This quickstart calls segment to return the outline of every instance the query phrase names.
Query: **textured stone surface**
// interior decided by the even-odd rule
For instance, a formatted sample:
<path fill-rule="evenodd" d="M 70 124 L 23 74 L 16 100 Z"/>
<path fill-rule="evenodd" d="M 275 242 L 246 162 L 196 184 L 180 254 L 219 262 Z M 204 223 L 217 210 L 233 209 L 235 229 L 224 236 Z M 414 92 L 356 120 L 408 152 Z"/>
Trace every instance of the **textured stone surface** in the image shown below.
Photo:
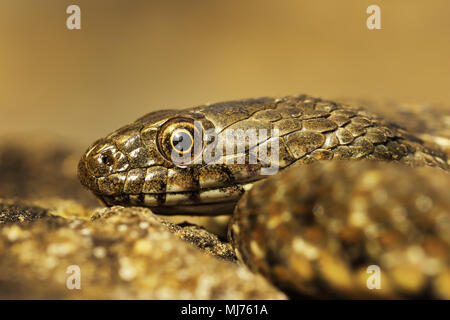
<path fill-rule="evenodd" d="M 148 209 L 118 207 L 72 212 L 65 217 L 60 205 L 59 212 L 25 204 L 0 203 L 2 221 L 0 228 L 0 298 L 16 298 L 151 299 L 281 299 L 286 297 L 260 276 L 254 275 L 244 267 L 223 259 L 232 259 L 228 246 L 219 243 L 215 236 L 194 226 L 189 226 L 185 232 L 182 226 L 173 225 L 154 215 Z M 68 266 L 79 265 L 81 272 L 81 290 L 69 290 L 66 286 L 67 278 L 71 275 L 66 273 Z M 206 254 L 178 237 L 190 240 L 212 254 Z M 221 252 L 214 252 L 214 247 L 221 248 Z M 214 255 L 222 257 L 218 260 Z"/>
<path fill-rule="evenodd" d="M 292 167 L 255 185 L 239 202 L 230 227 L 230 232 L 236 251 L 252 270 L 261 273 L 295 297 L 301 296 L 367 298 L 431 298 L 450 299 L 450 200 L 447 193 L 450 188 L 450 175 L 442 169 L 429 167 L 413 168 L 394 163 L 370 162 L 330 161 L 306 166 Z M 367 283 L 370 275 L 366 269 L 373 265 L 379 266 L 381 274 L 381 286 L 379 290 L 368 290 Z"/>

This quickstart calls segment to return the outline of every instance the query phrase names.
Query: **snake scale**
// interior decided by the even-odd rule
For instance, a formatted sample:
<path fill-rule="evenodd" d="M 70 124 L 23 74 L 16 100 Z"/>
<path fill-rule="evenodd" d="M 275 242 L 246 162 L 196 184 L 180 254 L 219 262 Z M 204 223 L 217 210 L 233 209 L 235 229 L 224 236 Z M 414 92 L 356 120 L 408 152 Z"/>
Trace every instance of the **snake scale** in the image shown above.
<path fill-rule="evenodd" d="M 160 214 L 211 215 L 232 214 L 229 229 L 229 237 L 239 258 L 252 270 L 262 274 L 292 297 L 401 298 L 450 298 L 450 201 L 448 195 L 450 184 L 447 155 L 437 144 L 431 143 L 387 118 L 367 111 L 363 108 L 304 95 L 294 97 L 249 99 L 205 105 L 183 110 L 164 110 L 150 113 L 93 143 L 80 160 L 78 170 L 80 180 L 104 205 L 145 206 Z M 253 140 L 247 136 L 248 129 L 264 130 L 264 134 Z M 174 162 L 173 154 L 188 154 L 188 162 Z M 231 139 L 241 139 L 242 147 L 230 144 L 230 130 L 237 134 Z M 271 175 L 263 174 L 263 169 L 278 168 Z M 204 160 L 205 150 L 212 150 L 209 161 Z M 253 151 L 264 146 L 268 154 Z"/>

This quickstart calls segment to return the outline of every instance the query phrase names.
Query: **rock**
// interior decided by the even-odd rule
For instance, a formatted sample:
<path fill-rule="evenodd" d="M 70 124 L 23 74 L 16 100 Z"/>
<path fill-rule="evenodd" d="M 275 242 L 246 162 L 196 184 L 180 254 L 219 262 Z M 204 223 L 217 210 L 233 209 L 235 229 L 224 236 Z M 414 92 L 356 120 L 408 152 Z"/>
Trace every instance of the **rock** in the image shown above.
<path fill-rule="evenodd" d="M 262 277 L 253 274 L 244 267 L 226 260 L 233 260 L 229 247 L 203 229 L 190 225 L 185 227 L 169 223 L 144 208 L 130 208 L 116 207 L 65 213 L 60 212 L 22 203 L 7 202 L 0 203 L 2 221 L 0 231 L 0 298 L 63 299 L 284 299 L 285 295 L 275 289 Z M 67 279 L 73 275 L 70 266 L 78 266 L 81 273 L 81 290 L 67 288 Z M 178 237 L 194 242 L 210 254 L 206 254 Z M 222 248 L 218 252 L 214 248 Z"/>
<path fill-rule="evenodd" d="M 293 166 L 263 181 L 255 183 L 252 189 L 242 197 L 238 204 L 230 226 L 230 235 L 237 252 L 253 271 L 261 273 L 293 297 L 362 298 L 385 298 L 450 299 L 450 200 L 447 193 L 450 188 L 450 177 L 447 172 L 439 168 L 425 167 L 412 168 L 392 162 L 388 163 L 373 161 L 338 161 L 334 160 L 305 166 Z"/>
<path fill-rule="evenodd" d="M 217 235 L 213 234 L 202 227 L 192 224 L 188 222 L 184 222 L 179 224 L 174 224 L 161 219 L 162 224 L 168 227 L 169 231 L 170 231 L 183 240 L 187 241 L 210 254 L 219 258 L 233 262 L 237 260 L 232 247 L 229 242 L 223 242 L 219 239 Z"/>

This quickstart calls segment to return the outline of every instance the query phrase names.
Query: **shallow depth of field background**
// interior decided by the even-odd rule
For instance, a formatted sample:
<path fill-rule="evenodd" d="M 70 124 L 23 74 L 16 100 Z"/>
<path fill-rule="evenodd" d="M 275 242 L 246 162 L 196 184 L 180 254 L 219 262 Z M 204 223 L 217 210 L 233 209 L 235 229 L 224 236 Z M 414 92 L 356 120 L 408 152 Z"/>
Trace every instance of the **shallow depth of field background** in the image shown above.
<path fill-rule="evenodd" d="M 339 97 L 388 99 L 450 104 L 450 1 L 372 0 L 317 1 L 309 0 L 270 1 L 254 0 L 165 0 L 157 1 L 103 0 L 1 0 L 0 8 L 0 134 L 17 132 L 38 133 L 64 137 L 86 146 L 96 139 L 152 110 L 194 106 L 202 103 L 261 96 L 277 96 L 289 94 L 307 93 L 327 98 Z M 366 28 L 366 7 L 371 4 L 380 4 L 383 30 L 371 31 Z M 66 30 L 66 7 L 77 3 L 82 9 L 82 30 Z"/>

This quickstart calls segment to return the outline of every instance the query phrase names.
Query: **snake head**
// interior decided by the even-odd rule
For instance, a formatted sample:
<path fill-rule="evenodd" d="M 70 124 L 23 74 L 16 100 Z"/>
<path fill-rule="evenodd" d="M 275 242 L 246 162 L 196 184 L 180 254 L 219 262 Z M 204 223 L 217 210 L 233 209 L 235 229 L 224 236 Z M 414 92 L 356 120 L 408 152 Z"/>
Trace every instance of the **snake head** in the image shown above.
<path fill-rule="evenodd" d="M 225 167 L 220 165 L 207 165 L 202 161 L 196 162 L 197 158 L 208 144 L 210 138 L 206 133 L 215 131 L 214 125 L 202 115 L 192 112 L 184 112 L 173 110 L 165 110 L 151 113 L 95 142 L 90 146 L 80 160 L 78 167 L 78 175 L 81 183 L 91 191 L 100 201 L 109 206 L 116 205 L 131 205 L 146 206 L 159 213 L 187 213 L 198 214 L 203 208 L 211 211 L 211 207 L 219 209 L 216 213 L 230 212 L 242 190 L 234 185 L 234 181 L 226 175 Z M 185 164 L 186 158 L 190 164 Z"/>
<path fill-rule="evenodd" d="M 142 178 L 147 168 L 168 165 L 167 161 L 161 155 L 156 144 L 156 134 L 161 123 L 174 112 L 173 109 L 151 113 L 131 124 L 125 126 L 98 140 L 91 144 L 81 158 L 78 165 L 78 176 L 81 183 L 92 192 L 102 202 L 107 205 L 125 205 L 130 203 L 130 195 L 137 194 L 136 185 Z"/>
<path fill-rule="evenodd" d="M 184 110 L 164 110 L 151 113 L 97 141 L 90 146 L 79 162 L 78 173 L 81 183 L 93 192 L 95 196 L 108 206 L 117 205 L 132 205 L 149 207 L 156 213 L 204 215 L 231 213 L 237 201 L 253 182 L 262 178 L 261 171 L 261 159 L 255 157 L 253 162 L 249 160 L 251 146 L 257 146 L 259 140 L 245 138 L 244 131 L 257 122 L 239 121 L 248 118 L 251 110 L 235 103 L 225 103 L 206 107 L 200 107 Z M 259 108 L 264 100 L 247 102 L 252 108 Z M 258 122 L 260 128 L 271 128 L 270 121 Z M 237 136 L 228 136 L 228 124 L 231 124 Z M 244 142 L 241 148 L 233 143 L 240 140 L 242 134 Z M 228 148 L 230 140 L 232 148 Z"/>

